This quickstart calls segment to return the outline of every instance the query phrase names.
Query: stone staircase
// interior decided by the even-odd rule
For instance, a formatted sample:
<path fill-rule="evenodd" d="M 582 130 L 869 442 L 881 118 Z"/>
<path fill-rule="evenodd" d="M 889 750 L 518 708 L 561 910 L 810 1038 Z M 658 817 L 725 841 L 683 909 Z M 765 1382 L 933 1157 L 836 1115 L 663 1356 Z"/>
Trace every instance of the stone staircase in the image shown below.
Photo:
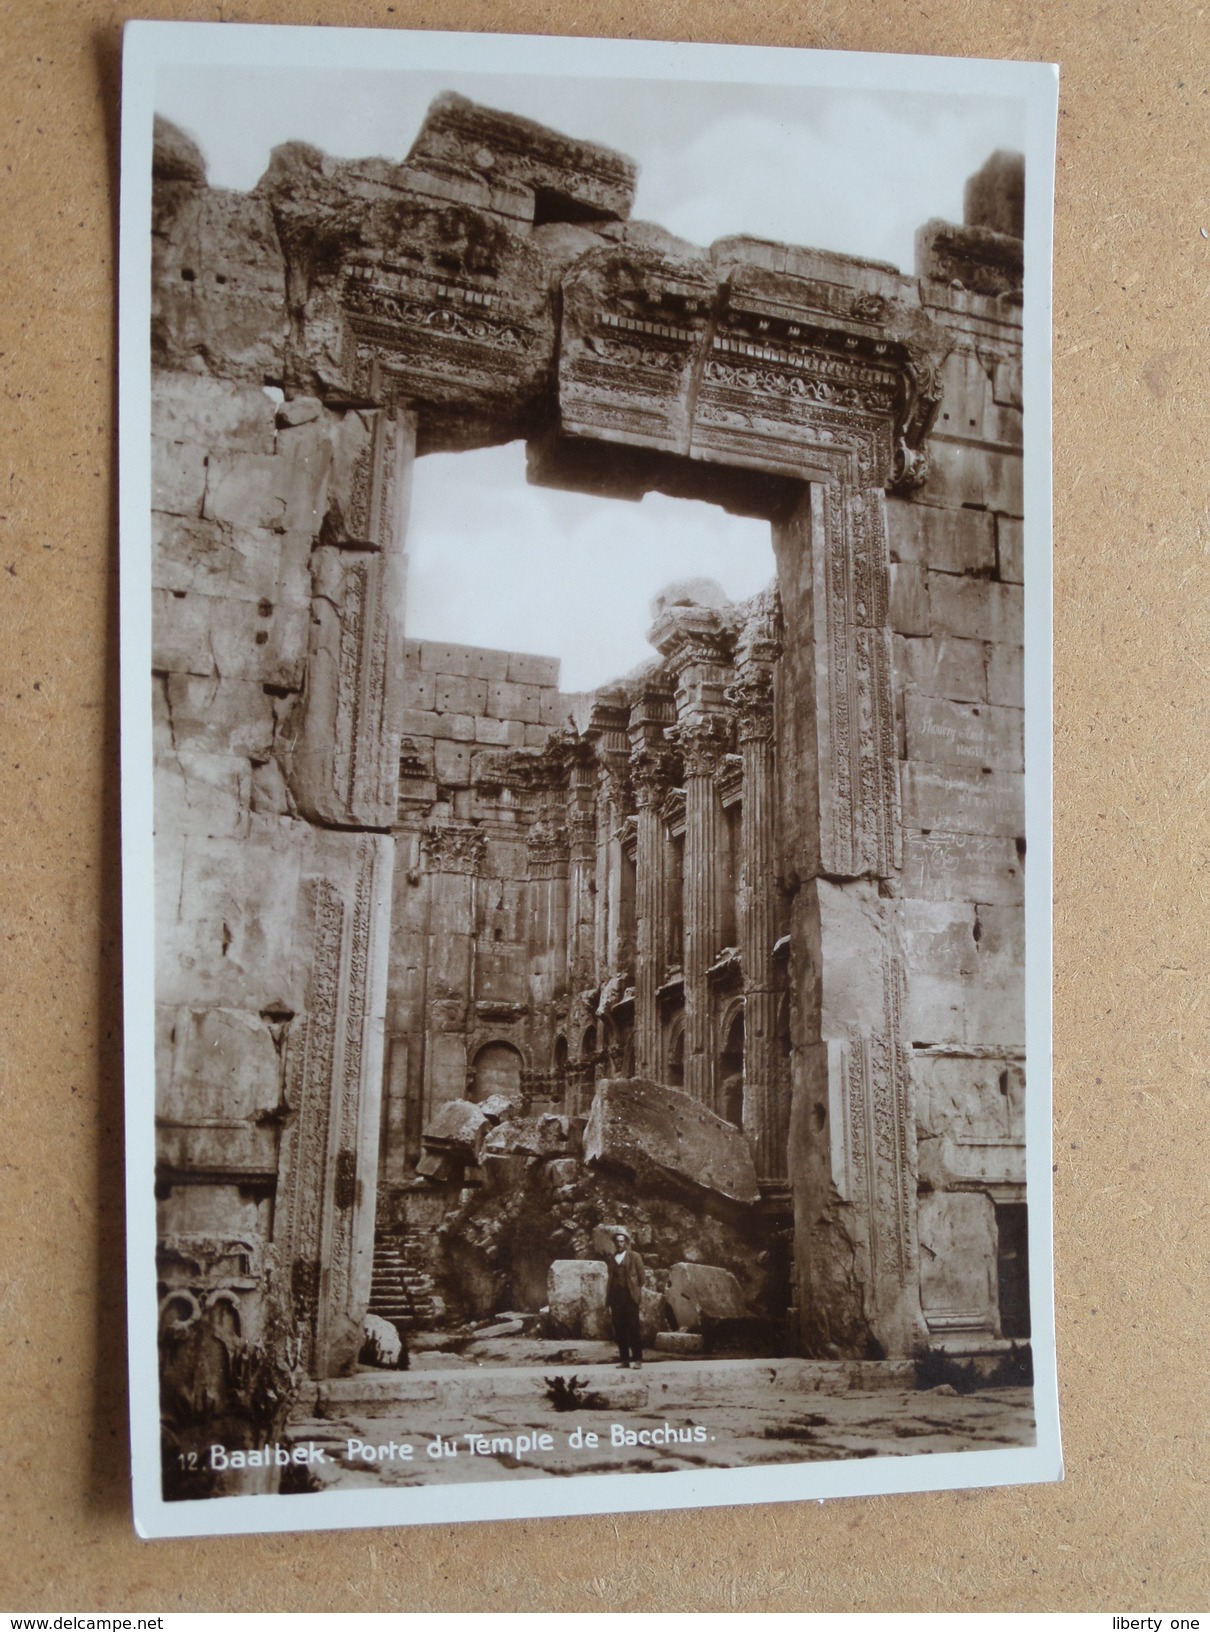
<path fill-rule="evenodd" d="M 401 1332 L 432 1329 L 439 1319 L 432 1278 L 420 1267 L 423 1260 L 420 1236 L 415 1230 L 407 1230 L 402 1236 L 377 1234 L 375 1242 L 369 1311 L 388 1320 Z"/>

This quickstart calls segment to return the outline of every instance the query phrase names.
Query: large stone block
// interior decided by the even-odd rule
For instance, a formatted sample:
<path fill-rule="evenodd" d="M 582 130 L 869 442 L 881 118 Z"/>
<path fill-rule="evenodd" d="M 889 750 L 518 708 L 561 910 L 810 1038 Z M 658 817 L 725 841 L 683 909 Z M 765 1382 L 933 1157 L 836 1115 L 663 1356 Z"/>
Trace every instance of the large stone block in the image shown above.
<path fill-rule="evenodd" d="M 423 1138 L 426 1149 L 442 1154 L 454 1155 L 465 1161 L 478 1163 L 491 1122 L 481 1107 L 463 1099 L 454 1099 L 441 1105 L 424 1130 Z"/>
<path fill-rule="evenodd" d="M 1021 902 L 1024 887 L 1022 865 L 1014 838 L 983 836 L 959 832 L 933 831 L 926 834 L 908 832 L 904 834 L 901 891 L 904 897 L 919 897 L 929 900 L 955 900 L 1012 905 Z"/>
<path fill-rule="evenodd" d="M 947 509 L 900 499 L 888 499 L 886 503 L 888 543 L 892 561 L 919 563 L 933 570 L 957 574 L 991 572 L 996 564 L 994 516 L 981 510 Z"/>
<path fill-rule="evenodd" d="M 919 1197 L 919 1236 L 921 1248 L 921 1304 L 926 1323 L 936 1339 L 955 1332 L 984 1332 L 990 1335 L 998 1330 L 997 1235 L 993 1203 L 985 1194 L 934 1192 Z"/>
<path fill-rule="evenodd" d="M 541 690 L 536 686 L 515 684 L 507 681 L 489 683 L 485 710 L 496 718 L 534 724 L 541 723 L 542 703 Z"/>
<path fill-rule="evenodd" d="M 151 487 L 153 512 L 195 518 L 202 514 L 207 475 L 205 449 L 197 444 L 169 440 L 154 434 L 152 441 Z"/>
<path fill-rule="evenodd" d="M 1023 772 L 1023 711 L 986 704 L 969 704 L 909 693 L 905 698 L 906 758 L 941 765 L 960 765 Z"/>
<path fill-rule="evenodd" d="M 303 530 L 317 535 L 325 517 L 326 503 L 325 489 L 332 448 L 323 425 L 313 424 L 282 433 L 279 453 L 268 455 L 227 452 L 212 455 L 208 462 L 203 514 L 210 519 L 245 528 L 262 528 L 276 531 Z"/>
<path fill-rule="evenodd" d="M 193 443 L 208 451 L 235 449 L 245 452 L 271 454 L 275 447 L 275 403 L 262 386 L 212 378 L 205 374 L 154 369 L 152 379 L 152 420 L 157 436 L 172 441 Z"/>
<path fill-rule="evenodd" d="M 905 636 L 927 636 L 933 631 L 928 596 L 927 570 L 924 566 L 914 563 L 900 563 L 890 565 L 889 614 L 891 627 L 897 634 Z"/>
<path fill-rule="evenodd" d="M 1019 646 L 1023 644 L 1023 592 L 1020 586 L 930 572 L 930 600 L 935 632 Z"/>
<path fill-rule="evenodd" d="M 919 639 L 896 636 L 894 642 L 894 660 L 896 672 L 902 686 L 932 697 L 942 697 L 957 701 L 980 702 L 986 697 L 985 648 L 983 642 L 943 635 L 935 638 Z"/>
<path fill-rule="evenodd" d="M 306 607 L 310 600 L 310 556 L 313 540 L 309 533 L 280 534 L 269 530 L 243 530 L 200 519 L 161 515 L 154 518 L 152 570 L 154 587 L 199 595 L 265 603 L 267 617 L 280 605 Z"/>
<path fill-rule="evenodd" d="M 1023 647 L 996 644 L 989 647 L 987 661 L 987 697 L 989 702 L 1019 709 L 1024 707 Z"/>
<path fill-rule="evenodd" d="M 587 1163 L 619 1167 L 633 1174 L 640 1182 L 666 1180 L 710 1190 L 734 1201 L 751 1205 L 759 1200 L 759 1190 L 748 1144 L 741 1132 L 683 1092 L 639 1079 L 615 1079 L 602 1082 L 595 1092 L 584 1136 L 584 1156 Z"/>
<path fill-rule="evenodd" d="M 472 753 L 469 745 L 451 741 L 438 741 L 436 746 L 435 763 L 435 773 L 438 780 L 450 787 L 465 787 L 470 785 L 471 777 Z"/>
<path fill-rule="evenodd" d="M 438 713 L 476 715 L 482 715 L 486 710 L 488 687 L 486 681 L 477 678 L 439 673 L 435 676 L 433 692 L 433 707 Z"/>
<path fill-rule="evenodd" d="M 605 1263 L 593 1260 L 557 1260 L 551 1263 L 548 1273 L 547 1294 L 549 1333 L 553 1336 L 588 1338 L 604 1338 L 611 1335 L 606 1299 L 608 1272 Z"/>
<path fill-rule="evenodd" d="M 1004 515 L 996 517 L 997 558 L 1000 579 L 1005 582 L 1024 583 L 1024 522 Z"/>
<path fill-rule="evenodd" d="M 279 1107 L 282 1077 L 281 1062 L 269 1024 L 257 1014 L 242 1010 L 181 1005 L 165 1010 L 171 1017 L 169 1081 L 160 1085 L 159 1114 L 171 1120 L 201 1124 L 208 1120 L 233 1122 L 246 1120 Z"/>
<path fill-rule="evenodd" d="M 680 1331 L 706 1333 L 726 1322 L 744 1320 L 750 1313 L 736 1277 L 725 1269 L 714 1266 L 681 1262 L 672 1267 L 665 1295 L 665 1301 Z"/>
<path fill-rule="evenodd" d="M 930 445 L 930 474 L 925 494 L 925 502 L 950 508 L 977 506 L 1016 517 L 1024 515 L 1022 459 L 1019 454 L 947 443 L 934 438 Z"/>
<path fill-rule="evenodd" d="M 261 681 L 236 680 L 217 674 L 202 676 L 166 672 L 153 690 L 158 752 L 189 749 L 221 755 L 229 753 L 264 760 L 271 756 L 276 730 L 276 709 L 281 700 L 267 694 Z"/>
<path fill-rule="evenodd" d="M 409 643 L 409 656 L 416 658 L 422 671 L 477 678 L 485 680 L 504 680 L 507 675 L 510 654 L 502 651 L 431 641 Z"/>
<path fill-rule="evenodd" d="M 154 822 L 158 832 L 228 837 L 243 836 L 249 832 L 252 801 L 252 768 L 246 758 L 181 749 L 158 758 L 154 774 Z"/>
<path fill-rule="evenodd" d="M 487 177 L 493 186 L 524 189 L 535 197 L 535 212 L 544 220 L 627 219 L 633 202 L 637 168 L 632 160 L 605 147 L 571 139 L 532 121 L 481 106 L 453 93 L 444 93 L 432 103 L 409 155 L 409 165 L 418 169 L 430 167 L 443 174 L 453 170 Z"/>
<path fill-rule="evenodd" d="M 525 653 L 509 653 L 506 678 L 511 683 L 548 689 L 557 688 L 559 681 L 560 659 Z"/>
<path fill-rule="evenodd" d="M 913 761 L 902 766 L 902 804 L 904 825 L 931 832 L 962 833 L 1014 837 L 1024 833 L 1024 778 L 1018 773 L 998 770 L 989 772 L 958 766 L 936 767 Z"/>
<path fill-rule="evenodd" d="M 948 1139 L 956 1144 L 975 1146 L 1002 1141 L 1024 1143 L 1024 1074 L 1019 1061 L 954 1055 L 914 1055 L 910 1063 L 919 1139 L 928 1140 Z"/>

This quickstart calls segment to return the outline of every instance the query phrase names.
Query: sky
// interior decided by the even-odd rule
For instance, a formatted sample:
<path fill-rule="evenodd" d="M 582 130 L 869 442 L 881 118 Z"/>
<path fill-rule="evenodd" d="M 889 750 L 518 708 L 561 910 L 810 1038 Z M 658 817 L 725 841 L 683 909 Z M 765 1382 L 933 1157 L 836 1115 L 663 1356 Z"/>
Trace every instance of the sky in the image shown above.
<path fill-rule="evenodd" d="M 161 66 L 157 81 L 157 110 L 189 132 L 203 152 L 213 186 L 254 187 L 275 144 L 307 141 L 335 156 L 405 158 L 432 98 L 445 89 L 624 152 L 640 165 L 634 219 L 651 220 L 704 247 L 719 237 L 744 234 L 883 260 L 911 272 L 915 229 L 932 217 L 961 221 L 964 182 L 996 148 L 1024 149 L 1023 103 L 1013 98 L 738 83 L 392 70 Z M 714 577 L 734 600 L 751 595 L 773 581 L 774 567 L 768 523 L 731 517 L 712 506 L 650 494 L 639 505 L 526 486 L 523 446 L 421 458 L 414 481 L 407 620 L 409 636 L 526 651 L 560 658 L 563 689 L 585 690 L 627 672 L 652 654 L 644 639 L 652 597 L 672 579 Z"/>

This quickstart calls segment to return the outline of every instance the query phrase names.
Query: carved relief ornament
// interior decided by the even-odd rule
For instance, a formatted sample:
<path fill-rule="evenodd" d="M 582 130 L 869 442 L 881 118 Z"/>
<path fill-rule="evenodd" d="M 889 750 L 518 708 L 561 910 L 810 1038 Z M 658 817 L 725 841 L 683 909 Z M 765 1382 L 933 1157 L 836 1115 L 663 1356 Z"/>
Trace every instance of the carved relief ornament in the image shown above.
<path fill-rule="evenodd" d="M 487 839 L 485 834 L 477 828 L 452 824 L 440 824 L 428 827 L 421 836 L 421 843 L 430 871 L 472 875 L 478 872 L 486 853 Z"/>

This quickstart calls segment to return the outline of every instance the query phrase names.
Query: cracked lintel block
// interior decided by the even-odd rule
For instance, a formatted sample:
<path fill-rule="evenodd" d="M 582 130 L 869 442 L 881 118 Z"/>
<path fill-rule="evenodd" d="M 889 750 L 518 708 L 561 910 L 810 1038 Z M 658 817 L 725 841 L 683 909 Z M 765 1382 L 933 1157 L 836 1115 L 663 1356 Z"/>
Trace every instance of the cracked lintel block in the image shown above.
<path fill-rule="evenodd" d="M 996 565 L 994 517 L 982 510 L 944 508 L 890 497 L 886 502 L 888 541 L 891 557 L 901 562 L 917 562 L 935 570 L 960 574 L 991 573 Z"/>
<path fill-rule="evenodd" d="M 184 749 L 158 757 L 154 773 L 154 818 L 156 830 L 203 836 L 242 837 L 249 833 L 252 771 L 248 758 Z"/>
<path fill-rule="evenodd" d="M 156 369 L 152 377 L 152 422 L 156 435 L 167 440 L 194 444 L 206 451 L 236 450 L 248 453 L 273 454 L 276 442 L 275 403 L 260 385 L 216 379 L 208 375 L 182 371 Z"/>
<path fill-rule="evenodd" d="M 1015 904 L 1023 900 L 1023 869 L 1014 838 L 941 831 L 924 834 L 908 831 L 904 835 L 900 888 L 902 896 L 933 900 L 953 900 L 982 903 Z"/>
<path fill-rule="evenodd" d="M 913 690 L 927 696 L 948 698 L 955 701 L 978 702 L 985 700 L 986 685 L 985 664 L 985 647 L 983 642 L 944 636 L 924 638 L 894 637 L 895 672 L 905 690 Z"/>
<path fill-rule="evenodd" d="M 1024 583 L 1024 521 L 1003 515 L 997 515 L 996 520 L 997 559 L 1000 579 L 1005 582 Z"/>
<path fill-rule="evenodd" d="M 1013 708 L 1024 708 L 1023 648 L 1018 645 L 990 644 L 987 649 L 987 695 L 990 702 Z"/>
<path fill-rule="evenodd" d="M 967 703 L 909 693 L 905 695 L 906 758 L 941 765 L 959 765 L 1023 771 L 1023 711 L 982 703 Z"/>
<path fill-rule="evenodd" d="M 958 577 L 938 572 L 930 572 L 929 592 L 935 632 L 1013 645 L 1023 645 L 1024 604 L 1021 586 Z"/>
<path fill-rule="evenodd" d="M 955 765 L 941 767 L 910 761 L 901 767 L 902 810 L 905 829 L 914 828 L 928 832 L 967 833 L 1014 838 L 1024 832 L 1024 777 L 1019 773 L 1001 770 L 987 771 Z"/>

